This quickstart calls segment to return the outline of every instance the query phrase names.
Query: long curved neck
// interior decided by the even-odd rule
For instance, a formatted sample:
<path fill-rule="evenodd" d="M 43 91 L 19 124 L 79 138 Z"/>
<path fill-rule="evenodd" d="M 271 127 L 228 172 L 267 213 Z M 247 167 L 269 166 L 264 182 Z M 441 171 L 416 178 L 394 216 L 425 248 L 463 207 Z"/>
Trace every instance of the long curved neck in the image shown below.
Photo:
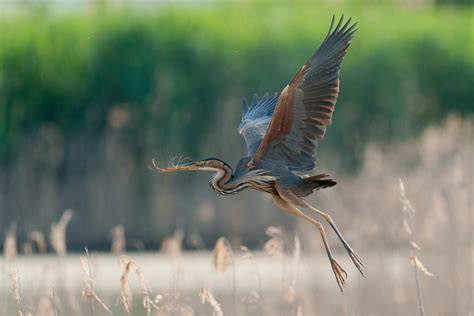
<path fill-rule="evenodd" d="M 223 165 L 217 168 L 213 168 L 216 173 L 210 180 L 209 183 L 212 189 L 216 192 L 220 194 L 225 195 L 234 194 L 244 189 L 246 185 L 242 183 L 230 181 L 232 177 L 233 173 L 232 168 L 228 165 L 224 163 Z"/>

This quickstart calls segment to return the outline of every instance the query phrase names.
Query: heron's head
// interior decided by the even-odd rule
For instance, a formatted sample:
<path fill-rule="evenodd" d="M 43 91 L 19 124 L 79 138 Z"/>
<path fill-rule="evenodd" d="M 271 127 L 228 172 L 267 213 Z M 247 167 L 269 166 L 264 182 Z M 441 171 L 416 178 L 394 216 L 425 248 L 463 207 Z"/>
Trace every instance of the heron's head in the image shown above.
<path fill-rule="evenodd" d="M 230 168 L 227 163 L 217 158 L 207 158 L 202 160 L 186 163 L 178 163 L 176 164 L 172 163 L 166 168 L 162 168 L 157 165 L 153 159 L 152 162 L 154 169 L 165 172 L 186 171 L 194 170 L 209 171 L 216 171 L 221 170 L 227 167 Z"/>

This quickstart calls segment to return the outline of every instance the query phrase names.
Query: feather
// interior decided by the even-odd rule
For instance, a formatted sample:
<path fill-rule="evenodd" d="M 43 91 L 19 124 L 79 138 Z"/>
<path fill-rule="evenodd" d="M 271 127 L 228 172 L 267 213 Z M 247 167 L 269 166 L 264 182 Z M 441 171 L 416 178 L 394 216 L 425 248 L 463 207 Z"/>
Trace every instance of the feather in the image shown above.
<path fill-rule="evenodd" d="M 247 146 L 247 151 L 249 156 L 254 154 L 267 130 L 269 124 L 276 104 L 279 97 L 277 93 L 271 94 L 273 95 L 265 94 L 261 99 L 255 94 L 252 99 L 252 103 L 249 105 L 244 97 L 243 102 L 243 114 L 241 122 L 238 129 L 239 133 L 243 136 Z"/>
<path fill-rule="evenodd" d="M 293 171 L 304 171 L 313 169 L 315 165 L 315 159 L 318 142 L 324 138 L 326 129 L 332 122 L 332 117 L 339 92 L 339 74 L 344 56 L 355 31 L 355 23 L 351 25 L 351 19 L 344 21 L 343 15 L 335 27 L 333 18 L 327 35 L 321 45 L 297 73 L 291 81 L 282 91 L 274 108 L 273 114 L 264 136 L 258 143 L 258 147 L 255 152 L 255 161 L 267 159 L 280 162 Z"/>

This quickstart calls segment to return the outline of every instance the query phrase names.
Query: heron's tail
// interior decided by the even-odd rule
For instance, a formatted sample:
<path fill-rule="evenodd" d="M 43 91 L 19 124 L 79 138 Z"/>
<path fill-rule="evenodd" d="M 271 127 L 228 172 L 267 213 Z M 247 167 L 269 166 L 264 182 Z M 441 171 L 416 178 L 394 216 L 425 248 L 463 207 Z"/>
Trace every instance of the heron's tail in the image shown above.
<path fill-rule="evenodd" d="M 311 176 L 304 179 L 306 183 L 311 185 L 312 191 L 334 186 L 338 183 L 329 177 L 329 175 L 323 174 L 319 174 L 317 175 Z"/>

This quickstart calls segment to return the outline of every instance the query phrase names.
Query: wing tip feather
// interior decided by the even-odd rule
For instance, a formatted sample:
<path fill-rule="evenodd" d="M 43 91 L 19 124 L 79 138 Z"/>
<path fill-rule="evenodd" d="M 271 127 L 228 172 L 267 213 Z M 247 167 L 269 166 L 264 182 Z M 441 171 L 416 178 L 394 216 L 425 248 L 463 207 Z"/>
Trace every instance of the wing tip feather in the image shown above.
<path fill-rule="evenodd" d="M 341 14 L 341 16 L 336 26 L 333 31 L 333 29 L 335 20 L 335 15 L 332 16 L 332 18 L 328 33 L 325 39 L 325 41 L 335 36 L 340 36 L 345 37 L 343 36 L 350 34 L 348 35 L 352 38 L 354 33 L 359 29 L 354 29 L 354 27 L 359 23 L 357 22 L 351 23 L 353 19 L 350 16 L 348 20 L 344 22 L 344 14 Z"/>

